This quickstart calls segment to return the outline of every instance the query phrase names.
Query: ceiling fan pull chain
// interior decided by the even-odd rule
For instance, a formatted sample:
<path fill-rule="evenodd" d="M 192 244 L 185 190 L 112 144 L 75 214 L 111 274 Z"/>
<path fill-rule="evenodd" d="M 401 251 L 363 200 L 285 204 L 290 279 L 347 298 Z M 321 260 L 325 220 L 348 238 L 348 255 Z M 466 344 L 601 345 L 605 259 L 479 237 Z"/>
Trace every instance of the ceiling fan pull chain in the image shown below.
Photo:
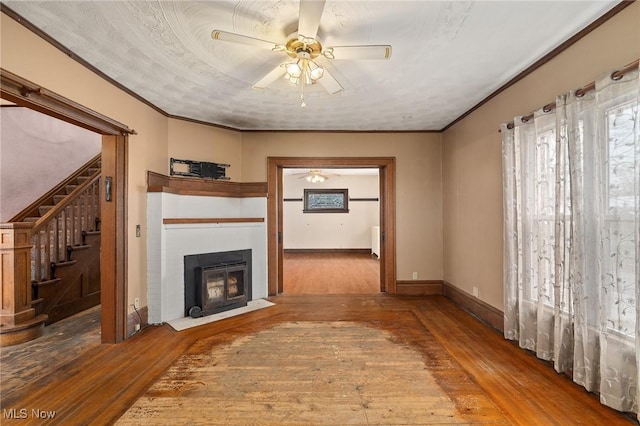
<path fill-rule="evenodd" d="M 298 83 L 300 87 L 300 92 L 301 108 L 305 108 L 306 106 L 306 104 L 304 98 L 304 87 L 305 85 L 303 80 L 301 78 L 298 82 Z"/>

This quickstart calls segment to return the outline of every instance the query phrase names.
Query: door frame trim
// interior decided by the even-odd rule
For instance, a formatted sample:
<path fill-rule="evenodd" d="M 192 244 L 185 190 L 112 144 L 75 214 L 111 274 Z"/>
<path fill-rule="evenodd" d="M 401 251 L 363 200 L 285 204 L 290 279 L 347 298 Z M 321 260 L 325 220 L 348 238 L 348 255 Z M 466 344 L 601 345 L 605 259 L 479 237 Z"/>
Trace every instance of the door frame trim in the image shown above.
<path fill-rule="evenodd" d="M 107 163 L 102 174 L 112 176 L 112 191 L 115 195 L 113 205 L 105 210 L 103 201 L 101 208 L 101 337 L 102 343 L 117 343 L 126 339 L 127 259 L 127 190 L 128 168 L 127 156 L 128 150 L 128 135 L 136 132 L 127 126 L 8 71 L 0 67 L 0 96 L 20 106 L 29 108 L 44 114 L 78 126 L 102 135 L 102 155 L 103 167 Z"/>
<path fill-rule="evenodd" d="M 397 293 L 396 284 L 396 239 L 395 224 L 396 220 L 395 165 L 395 157 L 268 157 L 267 176 L 268 193 L 267 206 L 267 232 L 268 292 L 270 296 L 277 295 L 283 291 L 283 248 L 282 241 L 283 219 L 283 168 L 378 168 L 380 185 L 379 194 L 381 241 L 380 290 L 392 295 Z"/>

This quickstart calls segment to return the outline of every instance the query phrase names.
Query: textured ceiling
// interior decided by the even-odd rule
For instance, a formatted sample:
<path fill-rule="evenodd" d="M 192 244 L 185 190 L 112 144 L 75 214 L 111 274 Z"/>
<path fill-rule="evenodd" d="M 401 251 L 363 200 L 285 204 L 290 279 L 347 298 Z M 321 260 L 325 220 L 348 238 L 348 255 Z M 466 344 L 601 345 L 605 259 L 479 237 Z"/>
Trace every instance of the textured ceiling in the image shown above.
<path fill-rule="evenodd" d="M 302 130 L 399 131 L 441 130 L 512 78 L 613 7 L 616 1 L 326 1 L 317 37 L 325 47 L 370 44 L 390 44 L 393 50 L 390 60 L 330 60 L 320 56 L 317 62 L 326 67 L 345 89 L 331 96 L 317 83 L 306 90 L 306 108 L 300 108 L 297 88 L 282 78 L 261 91 L 250 87 L 287 58 L 286 54 L 234 43 L 211 40 L 211 30 L 216 29 L 283 44 L 297 28 L 299 1 L 234 1 L 72 1 L 2 1 L 10 8 L 90 64 L 168 114 L 243 130 Z"/>

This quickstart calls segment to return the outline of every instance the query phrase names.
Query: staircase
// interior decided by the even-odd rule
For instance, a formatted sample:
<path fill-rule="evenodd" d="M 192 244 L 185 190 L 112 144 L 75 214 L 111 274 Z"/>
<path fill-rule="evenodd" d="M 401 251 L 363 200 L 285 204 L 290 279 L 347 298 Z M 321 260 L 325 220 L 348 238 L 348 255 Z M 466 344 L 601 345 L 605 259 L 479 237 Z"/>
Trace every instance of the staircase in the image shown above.
<path fill-rule="evenodd" d="M 36 315 L 47 314 L 46 324 L 50 324 L 96 305 L 100 303 L 100 209 L 99 186 L 101 171 L 100 156 L 99 154 L 50 191 L 13 218 L 10 222 L 25 222 L 32 223 L 31 234 L 31 305 L 35 310 Z"/>

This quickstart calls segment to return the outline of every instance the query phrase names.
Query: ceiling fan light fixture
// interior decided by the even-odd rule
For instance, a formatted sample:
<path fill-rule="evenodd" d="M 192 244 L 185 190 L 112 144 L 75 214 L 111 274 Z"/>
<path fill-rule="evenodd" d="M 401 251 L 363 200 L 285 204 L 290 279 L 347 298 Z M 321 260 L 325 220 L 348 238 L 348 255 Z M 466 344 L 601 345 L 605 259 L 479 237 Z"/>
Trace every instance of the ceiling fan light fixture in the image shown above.
<path fill-rule="evenodd" d="M 310 79 L 314 82 L 318 80 L 323 76 L 324 72 L 324 68 L 321 68 L 323 67 L 317 65 L 313 60 L 310 60 L 308 66 Z"/>
<path fill-rule="evenodd" d="M 300 77 L 292 77 L 288 74 L 285 74 L 284 78 L 292 83 L 292 84 L 297 85 L 299 78 Z"/>
<path fill-rule="evenodd" d="M 324 182 L 326 178 L 324 176 L 312 171 L 309 175 L 305 177 L 306 180 L 311 183 L 320 183 Z"/>
<path fill-rule="evenodd" d="M 295 85 L 299 85 L 300 89 L 300 104 L 303 109 L 307 106 L 304 98 L 304 86 L 308 86 L 316 83 L 324 74 L 324 68 L 320 66 L 311 59 L 309 57 L 309 53 L 305 51 L 300 51 L 298 54 L 298 61 L 284 64 L 281 65 L 286 71 L 284 78 Z"/>
<path fill-rule="evenodd" d="M 304 84 L 308 86 L 316 82 L 311 79 L 311 76 L 309 72 L 306 72 L 304 75 Z"/>
<path fill-rule="evenodd" d="M 296 79 L 296 83 L 297 83 L 297 79 L 302 75 L 303 71 L 303 70 L 299 63 L 300 59 L 298 62 L 286 64 L 285 68 L 290 81 L 292 78 Z"/>
<path fill-rule="evenodd" d="M 284 64 L 286 72 L 285 78 L 294 84 L 297 84 L 301 78 L 305 85 L 310 85 L 316 83 L 324 74 L 324 68 L 320 66 L 311 59 L 302 58 L 295 62 Z"/>

